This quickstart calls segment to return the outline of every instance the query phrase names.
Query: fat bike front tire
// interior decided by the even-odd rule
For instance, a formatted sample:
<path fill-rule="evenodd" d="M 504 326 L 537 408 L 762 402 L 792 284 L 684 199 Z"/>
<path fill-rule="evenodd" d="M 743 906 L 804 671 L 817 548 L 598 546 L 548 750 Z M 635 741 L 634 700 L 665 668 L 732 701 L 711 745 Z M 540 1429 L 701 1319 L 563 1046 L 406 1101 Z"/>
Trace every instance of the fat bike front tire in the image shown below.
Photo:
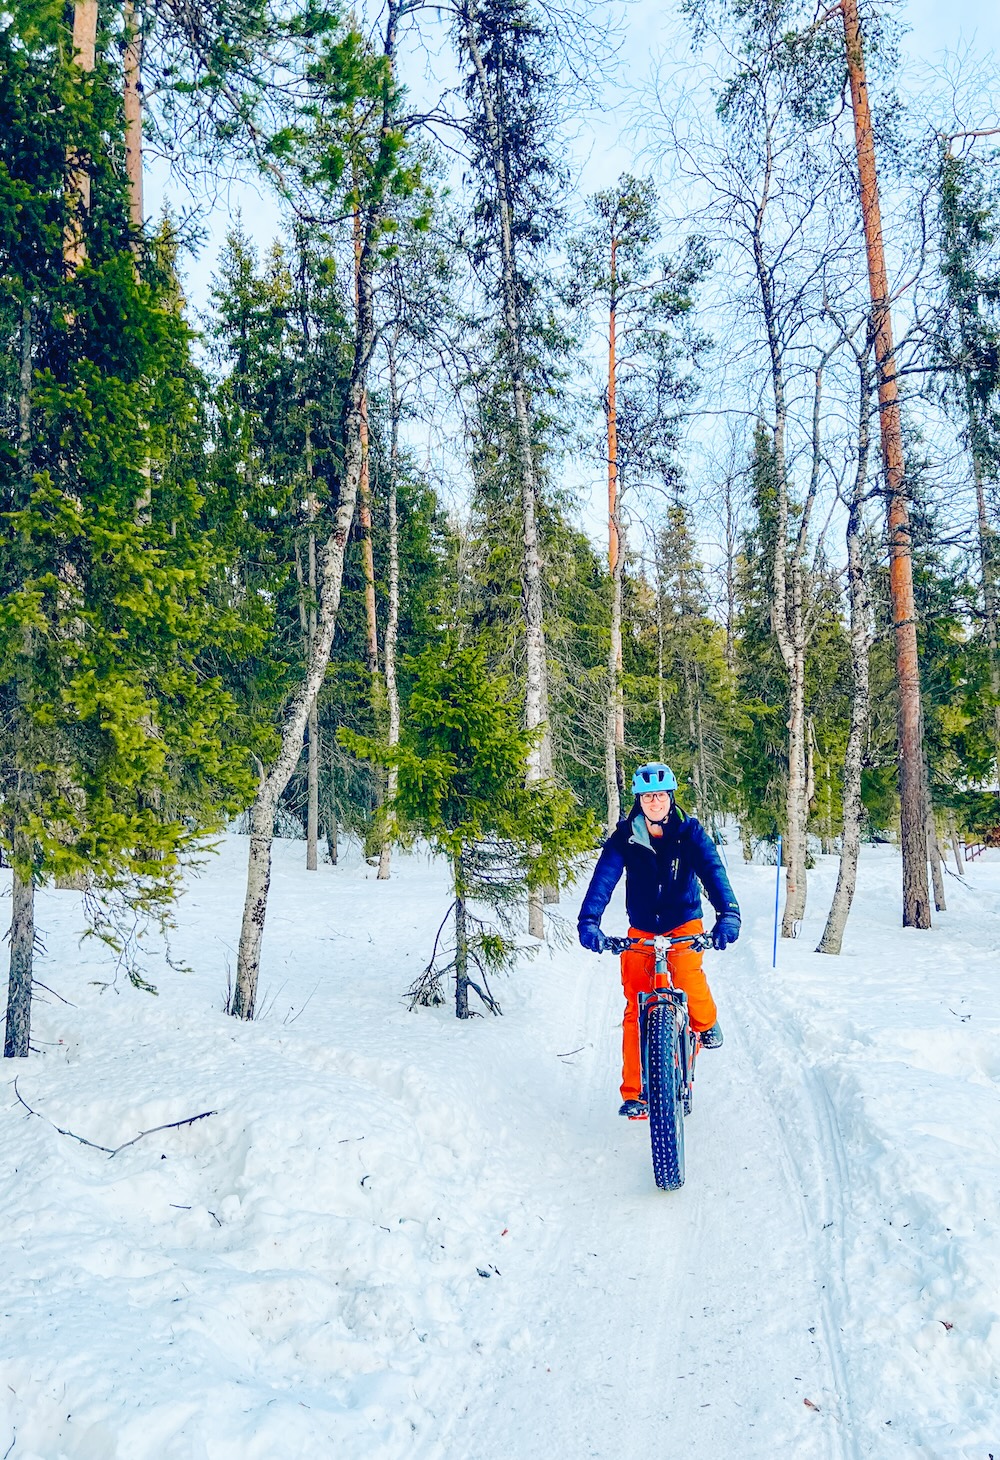
<path fill-rule="evenodd" d="M 683 1080 L 677 1023 L 674 1011 L 667 1004 L 659 1004 L 648 1011 L 647 1038 L 649 1117 L 653 1171 L 657 1187 L 663 1190 L 678 1190 L 685 1181 Z"/>

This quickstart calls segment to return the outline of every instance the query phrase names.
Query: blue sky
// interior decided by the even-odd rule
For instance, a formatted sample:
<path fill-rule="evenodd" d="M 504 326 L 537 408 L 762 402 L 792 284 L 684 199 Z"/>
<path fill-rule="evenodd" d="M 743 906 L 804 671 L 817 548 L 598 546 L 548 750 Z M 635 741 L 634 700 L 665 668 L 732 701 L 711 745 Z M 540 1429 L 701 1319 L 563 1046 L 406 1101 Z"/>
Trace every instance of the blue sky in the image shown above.
<path fill-rule="evenodd" d="M 1000 55 L 1000 3 L 996 0 L 912 0 L 898 7 L 899 18 L 909 29 L 904 48 L 916 66 L 938 63 L 946 52 L 969 50 L 972 59 L 981 63 L 991 54 Z M 189 260 L 186 271 L 189 294 L 196 308 L 204 307 L 219 248 L 235 209 L 241 208 L 244 224 L 263 247 L 280 229 L 279 211 L 269 194 L 243 184 L 232 184 L 221 196 L 205 220 L 207 237 L 198 258 Z M 582 189 L 584 195 L 608 184 L 621 170 L 636 166 L 626 143 L 616 142 L 612 96 L 606 113 L 590 130 L 582 129 L 577 144 L 583 166 Z M 643 0 L 627 9 L 629 27 L 624 53 L 624 72 L 632 80 L 646 72 L 650 52 L 662 49 L 676 13 L 676 6 L 664 7 L 660 0 Z M 154 165 L 147 178 L 146 203 L 150 215 L 158 213 L 165 195 L 174 194 L 177 208 L 182 202 Z"/>

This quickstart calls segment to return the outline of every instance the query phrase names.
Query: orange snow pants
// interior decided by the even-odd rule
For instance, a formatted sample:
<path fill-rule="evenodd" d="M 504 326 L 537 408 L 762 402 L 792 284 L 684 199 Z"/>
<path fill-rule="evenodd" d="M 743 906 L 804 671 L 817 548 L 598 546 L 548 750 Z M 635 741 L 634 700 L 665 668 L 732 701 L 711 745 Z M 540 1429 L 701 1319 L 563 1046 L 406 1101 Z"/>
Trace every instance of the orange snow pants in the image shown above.
<path fill-rule="evenodd" d="M 639 1027 L 639 993 L 652 991 L 655 956 L 653 947 L 637 947 L 621 953 L 621 974 L 626 1003 L 623 1025 L 623 1070 L 621 1092 L 623 1100 L 641 1098 L 641 1065 Z M 668 951 L 668 965 L 675 985 L 687 994 L 689 1018 L 693 1029 L 699 1032 L 712 1028 L 717 1018 L 717 1009 L 702 967 L 702 953 L 691 951 L 688 946 L 680 945 Z M 696 918 L 672 929 L 668 936 L 694 935 L 703 931 L 703 922 Z M 628 936 L 646 938 L 653 935 L 631 927 Z"/>

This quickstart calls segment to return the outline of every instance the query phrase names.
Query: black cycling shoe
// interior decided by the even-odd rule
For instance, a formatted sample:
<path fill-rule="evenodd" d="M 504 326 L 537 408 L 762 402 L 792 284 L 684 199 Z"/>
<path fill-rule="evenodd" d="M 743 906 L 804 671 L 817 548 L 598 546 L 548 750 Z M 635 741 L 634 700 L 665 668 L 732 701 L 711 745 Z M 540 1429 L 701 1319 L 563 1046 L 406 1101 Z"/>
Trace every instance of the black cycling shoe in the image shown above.
<path fill-rule="evenodd" d="M 714 1049 L 721 1047 L 725 1041 L 721 1027 L 718 1020 L 711 1028 L 700 1033 L 699 1037 L 701 1048 Z"/>
<path fill-rule="evenodd" d="M 620 1108 L 619 1115 L 634 1120 L 648 1119 L 648 1105 L 646 1101 L 639 1099 L 629 1099 L 624 1101 Z"/>

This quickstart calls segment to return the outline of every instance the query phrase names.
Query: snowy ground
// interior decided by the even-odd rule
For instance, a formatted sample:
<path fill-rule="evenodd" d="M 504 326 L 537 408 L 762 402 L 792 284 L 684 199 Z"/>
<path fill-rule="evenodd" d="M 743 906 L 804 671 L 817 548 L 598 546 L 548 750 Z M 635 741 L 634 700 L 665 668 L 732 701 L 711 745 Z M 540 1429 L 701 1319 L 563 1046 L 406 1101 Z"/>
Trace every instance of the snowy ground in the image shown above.
<path fill-rule="evenodd" d="M 79 898 L 48 891 L 38 909 L 47 949 L 38 975 L 71 1006 L 41 992 L 33 1026 L 39 1053 L 2 1071 L 0 1451 L 17 1460 L 446 1460 L 573 1460 L 681 1453 L 693 1460 L 1000 1459 L 1000 853 L 973 864 L 930 934 L 899 929 L 899 863 L 888 848 L 868 852 L 842 958 L 814 955 L 836 868 L 825 860 L 813 875 L 804 935 L 771 965 L 774 869 L 731 867 L 746 918 L 740 944 L 710 964 L 727 1043 L 701 1059 L 684 1191 L 660 1194 L 652 1184 L 646 1127 L 617 1119 L 620 1000 L 615 963 L 569 947 L 544 955 L 498 987 L 505 1017 L 459 1024 L 446 1010 L 407 1013 L 399 997 L 423 963 L 446 900 L 441 869 L 422 857 L 399 859 L 387 885 L 356 859 L 308 875 L 301 844 L 279 843 L 262 978 L 264 1017 L 247 1027 L 221 1013 L 236 942 L 246 842 L 232 837 L 187 890 L 174 952 L 194 971 L 175 973 L 150 949 L 156 999 L 117 980 L 99 947 L 78 945 Z M 144 1130 L 211 1110 L 197 1123 L 147 1136 L 110 1158 L 54 1128 L 114 1149 Z M 617 901 L 604 926 L 624 930 Z"/>

